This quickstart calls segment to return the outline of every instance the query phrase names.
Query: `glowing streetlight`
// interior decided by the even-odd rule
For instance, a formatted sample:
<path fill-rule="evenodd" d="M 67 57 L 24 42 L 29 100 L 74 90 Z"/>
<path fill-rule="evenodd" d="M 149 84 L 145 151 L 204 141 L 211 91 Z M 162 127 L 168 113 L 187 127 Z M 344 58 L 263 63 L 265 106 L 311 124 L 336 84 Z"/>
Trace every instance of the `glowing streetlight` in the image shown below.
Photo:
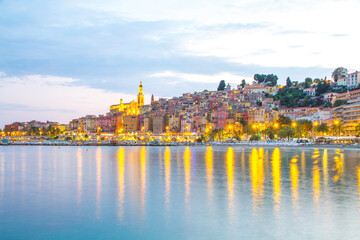
<path fill-rule="evenodd" d="M 278 123 L 275 123 L 274 126 L 276 129 L 280 126 L 279 125 Z"/>
<path fill-rule="evenodd" d="M 338 134 L 340 138 L 340 124 L 339 126 L 340 122 L 339 120 L 335 120 L 334 123 L 337 127 L 338 125 Z"/>
<path fill-rule="evenodd" d="M 293 126 L 291 127 L 296 127 L 297 125 L 296 121 L 295 123 L 294 121 L 291 125 Z"/>

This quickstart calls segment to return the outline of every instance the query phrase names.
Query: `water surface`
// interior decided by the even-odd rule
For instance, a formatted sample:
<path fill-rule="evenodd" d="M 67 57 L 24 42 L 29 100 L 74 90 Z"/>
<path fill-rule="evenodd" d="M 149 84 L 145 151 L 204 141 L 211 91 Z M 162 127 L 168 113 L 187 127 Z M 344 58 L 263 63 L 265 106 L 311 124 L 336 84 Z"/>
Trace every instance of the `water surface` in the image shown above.
<path fill-rule="evenodd" d="M 2 146 L 0 150 L 0 239 L 358 239 L 360 232 L 360 151 L 355 150 L 294 148 L 253 148 L 216 146 L 212 147 L 63 147 L 39 146 Z"/>

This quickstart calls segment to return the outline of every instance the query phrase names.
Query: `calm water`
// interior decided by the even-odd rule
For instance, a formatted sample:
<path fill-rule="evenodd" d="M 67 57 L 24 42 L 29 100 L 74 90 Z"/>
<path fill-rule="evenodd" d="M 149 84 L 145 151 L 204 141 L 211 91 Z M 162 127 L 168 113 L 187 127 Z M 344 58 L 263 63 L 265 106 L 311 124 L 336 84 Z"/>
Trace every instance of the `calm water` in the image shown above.
<path fill-rule="evenodd" d="M 240 239 L 359 239 L 360 228 L 360 151 L 331 149 L 270 148 L 216 147 L 89 147 L 8 146 L 0 148 L 0 239 Z"/>

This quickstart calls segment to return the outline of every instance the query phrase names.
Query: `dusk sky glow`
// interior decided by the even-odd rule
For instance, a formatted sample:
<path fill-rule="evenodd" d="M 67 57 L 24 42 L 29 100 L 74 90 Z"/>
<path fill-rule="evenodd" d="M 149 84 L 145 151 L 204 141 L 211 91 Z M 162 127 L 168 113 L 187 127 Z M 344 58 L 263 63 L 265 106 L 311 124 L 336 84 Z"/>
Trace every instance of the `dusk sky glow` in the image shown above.
<path fill-rule="evenodd" d="M 0 0 L 0 128 L 13 121 L 48 120 L 62 123 L 89 114 L 105 114 L 111 104 L 117 104 L 122 97 L 126 102 L 135 98 L 139 81 L 143 82 L 146 104 L 153 93 L 156 97 L 171 97 L 194 91 L 215 90 L 221 78 L 234 87 L 244 79 L 250 84 L 255 73 L 273 73 L 279 75 L 279 83 L 284 83 L 287 76 L 296 81 L 302 81 L 307 77 L 330 78 L 334 68 L 342 66 L 351 71 L 359 70 L 360 42 L 359 20 L 360 0 L 278 1 L 250 0 L 242 1 L 190 1 L 158 0 L 154 1 L 76 0 L 48 1 Z"/>

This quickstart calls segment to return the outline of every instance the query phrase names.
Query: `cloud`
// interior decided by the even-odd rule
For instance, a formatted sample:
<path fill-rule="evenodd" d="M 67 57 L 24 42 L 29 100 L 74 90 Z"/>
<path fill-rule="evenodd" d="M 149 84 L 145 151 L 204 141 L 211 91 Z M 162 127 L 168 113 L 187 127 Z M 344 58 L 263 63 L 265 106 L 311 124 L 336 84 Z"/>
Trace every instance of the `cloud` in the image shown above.
<path fill-rule="evenodd" d="M 51 108 L 44 108 L 34 107 L 30 105 L 24 104 L 16 104 L 5 102 L 0 102 L 0 111 L 4 111 L 13 112 L 13 111 L 18 112 L 18 111 L 23 112 L 55 112 L 70 113 L 74 113 L 77 111 L 67 109 Z"/>
<path fill-rule="evenodd" d="M 219 83 L 221 79 L 222 80 L 226 80 L 227 83 L 232 83 L 239 84 L 243 78 L 249 81 L 253 81 L 251 76 L 245 76 L 247 77 L 231 74 L 233 73 L 225 72 L 218 73 L 214 75 L 194 74 L 182 73 L 169 71 L 165 71 L 163 72 L 155 73 L 150 75 L 149 77 L 152 78 L 163 78 L 171 80 L 169 81 L 174 81 L 174 83 L 189 82 L 194 83 Z"/>
<path fill-rule="evenodd" d="M 122 97 L 125 102 L 136 99 L 136 88 L 133 94 L 117 93 L 80 85 L 77 85 L 78 80 L 76 79 L 53 76 L 30 75 L 21 77 L 7 76 L 0 77 L 0 101 L 1 105 L 0 112 L 0 126 L 10 123 L 14 121 L 46 120 L 59 121 L 65 123 L 72 119 L 90 114 L 104 114 L 109 111 L 109 106 L 118 103 Z M 146 102 L 151 97 L 146 95 Z"/>
<path fill-rule="evenodd" d="M 317 1 L 305 0 L 288 1 L 284 0 L 228 0 L 222 1 L 214 0 L 202 1 L 182 0 L 158 0 L 150 2 L 143 0 L 126 1 L 110 0 L 81 0 L 45 1 L 8 0 L 0 2 L 1 13 L 0 18 L 0 70 L 8 75 L 0 74 L 1 95 L 0 102 L 16 105 L 1 109 L 0 115 L 13 115 L 11 119 L 22 120 L 25 115 L 21 111 L 9 113 L 9 109 L 22 109 L 28 118 L 38 116 L 63 119 L 76 116 L 66 112 L 61 115 L 56 115 L 54 109 L 74 111 L 75 115 L 81 115 L 87 113 L 102 113 L 107 110 L 108 104 L 119 101 L 121 93 L 136 93 L 138 82 L 143 81 L 145 93 L 171 97 L 186 92 L 216 89 L 219 80 L 223 79 L 235 82 L 243 78 L 250 79 L 256 73 L 273 73 L 278 75 L 282 83 L 288 75 L 293 80 L 303 80 L 306 76 L 315 77 L 330 76 L 333 69 L 341 65 L 353 70 L 358 69 L 360 31 L 355 31 L 354 25 L 358 20 L 360 2 L 356 0 L 321 0 Z M 90 95 L 99 96 L 97 100 L 91 99 Z M 22 90 L 20 86 L 25 86 L 29 91 Z M 14 97 L 17 90 L 22 93 Z M 67 99 L 61 99 L 59 95 L 64 95 Z"/>
<path fill-rule="evenodd" d="M 347 34 L 331 34 L 332 37 L 346 37 L 349 35 Z"/>

